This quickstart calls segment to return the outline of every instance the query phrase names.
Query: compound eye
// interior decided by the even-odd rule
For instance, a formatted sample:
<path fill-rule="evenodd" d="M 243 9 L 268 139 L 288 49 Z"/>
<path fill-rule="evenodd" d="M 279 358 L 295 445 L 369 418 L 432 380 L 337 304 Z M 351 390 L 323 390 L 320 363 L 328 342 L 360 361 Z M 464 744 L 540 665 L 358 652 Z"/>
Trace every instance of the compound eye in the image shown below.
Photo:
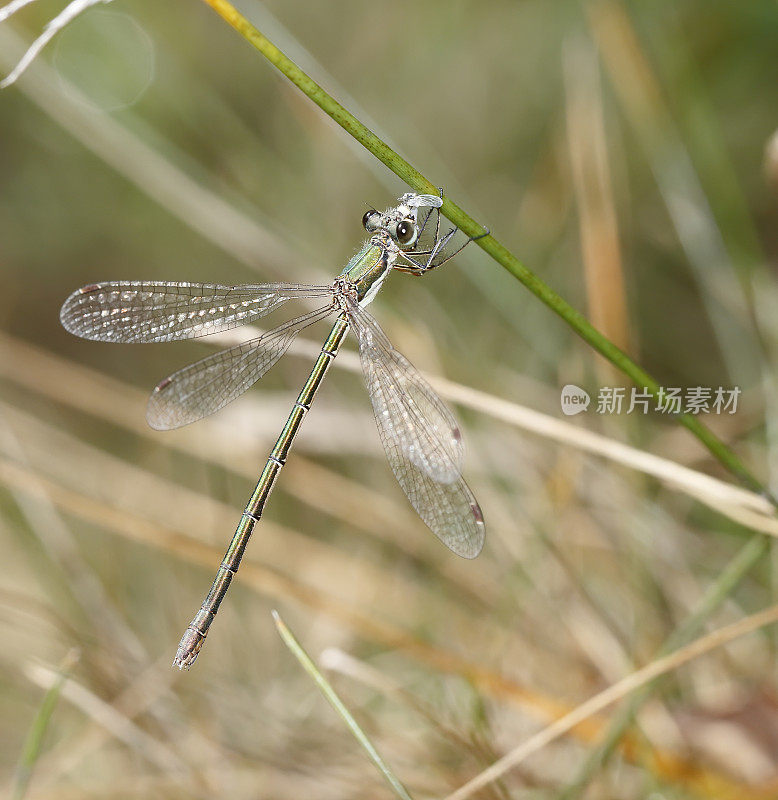
<path fill-rule="evenodd" d="M 412 220 L 403 220 L 396 225 L 396 239 L 401 244 L 406 245 L 413 241 L 416 234 L 416 227 Z"/>
<path fill-rule="evenodd" d="M 369 231 L 377 229 L 377 221 L 372 218 L 378 216 L 378 212 L 374 209 L 372 209 L 367 211 L 364 215 L 362 219 L 362 223 L 364 228 Z"/>

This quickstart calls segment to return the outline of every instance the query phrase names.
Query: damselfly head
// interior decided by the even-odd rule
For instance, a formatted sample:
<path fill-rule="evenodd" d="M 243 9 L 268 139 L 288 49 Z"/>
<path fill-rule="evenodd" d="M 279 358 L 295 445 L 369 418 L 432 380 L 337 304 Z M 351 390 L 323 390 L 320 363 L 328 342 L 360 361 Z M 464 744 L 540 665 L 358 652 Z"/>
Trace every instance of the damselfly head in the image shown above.
<path fill-rule="evenodd" d="M 419 234 L 418 214 L 421 207 L 428 207 L 439 208 L 442 203 L 441 198 L 434 195 L 420 195 L 413 193 L 407 193 L 400 197 L 397 205 L 382 212 L 372 209 L 363 215 L 362 224 L 369 233 L 385 233 L 403 250 L 410 250 L 417 241 Z"/>
<path fill-rule="evenodd" d="M 362 221 L 364 227 L 370 233 L 388 236 L 401 249 L 408 249 L 413 245 L 418 237 L 418 228 L 414 214 L 411 209 L 403 205 L 387 209 L 384 213 L 373 210 L 366 212 Z"/>

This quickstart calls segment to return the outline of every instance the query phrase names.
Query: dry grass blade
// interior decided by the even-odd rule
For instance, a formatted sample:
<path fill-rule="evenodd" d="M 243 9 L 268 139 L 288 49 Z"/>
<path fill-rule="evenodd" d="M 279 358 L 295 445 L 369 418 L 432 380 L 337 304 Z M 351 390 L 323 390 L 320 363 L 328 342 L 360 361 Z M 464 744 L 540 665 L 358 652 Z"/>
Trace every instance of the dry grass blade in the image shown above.
<path fill-rule="evenodd" d="M 753 512 L 754 529 L 774 536 L 778 535 L 778 524 L 771 503 L 761 495 L 717 479 L 667 459 L 635 448 L 613 439 L 483 392 L 439 378 L 432 378 L 431 383 L 446 398 L 462 405 L 481 412 L 533 433 L 654 477 L 670 488 L 684 493 L 727 514 L 739 515 L 746 510 Z"/>
<path fill-rule="evenodd" d="M 433 386 L 445 399 L 532 433 L 654 477 L 670 488 L 684 493 L 738 522 L 772 536 L 778 536 L 778 522 L 772 512 L 772 505 L 765 497 L 602 435 L 482 391 L 435 376 L 427 376 Z M 0 375 L 33 391 L 91 414 L 95 414 L 144 436 L 159 438 L 145 423 L 140 412 L 145 395 L 136 389 L 0 332 Z M 334 366 L 356 372 L 360 370 L 358 356 L 347 351 L 340 354 Z M 294 344 L 289 352 L 306 357 L 321 346 L 303 340 Z M 170 445 L 184 451 L 191 451 L 186 438 L 178 438 Z M 213 339 L 233 343 L 236 337 L 224 335 Z M 301 487 L 310 486 L 309 481 L 303 480 Z M 381 509 L 380 498 L 374 505 Z"/>
<path fill-rule="evenodd" d="M 109 595 L 80 551 L 71 531 L 58 514 L 55 506 L 49 501 L 42 483 L 36 493 L 38 498 L 37 502 L 30 502 L 26 493 L 16 499 L 19 508 L 29 527 L 39 539 L 52 560 L 58 563 L 68 582 L 70 589 L 83 611 L 106 639 L 112 641 L 116 654 L 127 661 L 141 661 L 146 655 L 138 638 L 119 613 Z M 0 451 L 27 466 L 27 454 L 9 414 L 3 413 L 0 419 Z"/>
<path fill-rule="evenodd" d="M 178 756 L 166 745 L 140 728 L 109 704 L 98 697 L 86 687 L 71 679 L 65 679 L 60 695 L 120 741 L 135 751 L 149 762 L 165 772 L 184 774 L 189 770 Z M 57 672 L 46 667 L 31 664 L 24 670 L 30 681 L 47 690 L 58 681 L 59 676 Z"/>
<path fill-rule="evenodd" d="M 543 719 L 553 718 L 568 711 L 568 707 L 543 694 L 533 692 L 493 672 L 482 668 L 410 634 L 391 624 L 366 615 L 352 606 L 324 592 L 262 564 L 248 562 L 242 567 L 240 580 L 254 590 L 275 600 L 294 600 L 306 607 L 326 613 L 364 638 L 390 649 L 396 649 L 438 670 L 465 677 L 484 691 L 529 710 Z M 0 484 L 15 490 L 26 492 L 33 497 L 44 495 L 62 511 L 128 539 L 171 554 L 185 561 L 209 568 L 221 557 L 221 550 L 173 530 L 146 520 L 51 482 L 9 461 L 0 459 Z M 585 725 L 582 731 L 591 742 L 596 736 L 599 726 L 593 726 L 587 731 Z"/>
<path fill-rule="evenodd" d="M 242 568 L 240 581 L 254 590 L 275 600 L 295 601 L 306 607 L 326 614 L 367 640 L 391 650 L 397 649 L 408 657 L 437 671 L 458 676 L 466 680 L 483 693 L 515 706 L 544 722 L 566 717 L 571 711 L 570 706 L 550 696 L 531 690 L 498 673 L 431 644 L 387 622 L 378 619 L 324 592 L 264 565 L 248 562 Z M 62 511 L 113 533 L 210 569 L 221 556 L 221 549 L 207 545 L 182 534 L 52 483 L 8 461 L 0 460 L 0 484 L 13 490 L 26 492 L 34 497 L 42 493 Z M 588 715 L 573 727 L 572 732 L 577 739 L 592 745 L 598 741 L 605 726 L 603 720 Z M 630 759 L 643 758 L 632 745 L 628 736 L 622 742 L 623 753 Z M 670 754 L 663 754 L 656 770 L 660 775 L 677 762 Z M 721 780 L 702 771 L 705 781 Z M 684 774 L 694 774 L 692 765 L 684 765 Z"/>
<path fill-rule="evenodd" d="M 168 653 L 138 675 L 112 700 L 111 705 L 118 715 L 130 721 L 164 704 L 171 696 L 171 685 L 177 676 L 170 668 Z M 61 742 L 41 759 L 39 784 L 43 789 L 61 785 L 62 778 L 76 771 L 87 758 L 100 750 L 113 736 L 111 730 L 92 719 L 92 727 L 86 726 L 78 735 Z M 217 762 L 220 754 L 212 747 L 205 752 L 213 762 Z"/>
<path fill-rule="evenodd" d="M 51 40 L 74 19 L 91 7 L 100 3 L 109 3 L 113 0 L 71 0 L 64 10 L 48 23 L 41 34 L 21 57 L 12 71 L 4 80 L 0 81 L 0 89 L 5 88 L 16 82 L 21 75 L 30 65 L 36 57 Z M 12 3 L 8 15 L 19 9 L 22 5 Z"/>
<path fill-rule="evenodd" d="M 150 474 L 140 468 L 100 451 L 54 427 L 41 422 L 31 415 L 0 402 L 1 417 L 26 437 L 31 464 L 25 464 L 29 473 L 42 481 L 33 493 L 36 498 L 45 498 L 47 489 L 53 482 L 44 480 L 44 474 L 78 492 L 86 484 L 96 496 L 107 499 L 118 510 L 133 511 L 142 503 L 146 518 L 152 523 L 177 526 L 182 519 L 176 509 L 186 508 L 192 517 L 203 522 L 199 524 L 189 523 L 189 529 L 202 540 L 209 529 L 228 530 L 234 522 L 236 510 L 228 505 Z M 299 578 L 322 588 L 331 584 L 327 577 L 342 569 L 360 575 L 361 580 L 392 597 L 395 610 L 409 607 L 425 588 L 401 578 L 392 581 L 385 571 L 353 554 L 346 554 L 334 545 L 267 519 L 263 528 L 263 560 L 282 571 L 296 574 Z M 124 651 L 126 643 L 122 640 L 131 636 L 124 622 L 118 621 L 101 635 L 115 642 L 114 650 L 117 654 Z M 96 630 L 103 630 L 110 603 L 91 600 L 90 605 L 96 615 L 102 609 L 105 617 L 95 621 Z M 111 491 L 114 486 L 133 487 L 120 500 Z M 67 454 L 65 458 L 48 456 L 51 452 Z M 30 508 L 37 511 L 40 502 L 30 501 Z M 76 482 L 70 478 L 73 474 L 80 476 Z M 54 501 L 46 500 L 43 505 L 47 507 Z M 5 449 L 0 438 L 0 454 Z M 148 659 L 135 657 L 143 663 Z"/>
<path fill-rule="evenodd" d="M 745 296 L 691 159 L 675 129 L 659 83 L 630 18 L 631 13 L 620 0 L 603 0 L 586 5 L 592 32 L 601 50 L 602 58 L 627 118 L 632 123 L 646 153 L 676 232 L 705 303 L 708 317 L 731 376 L 740 383 L 744 366 L 752 364 L 754 358 L 761 357 L 760 343 L 749 327 L 743 327 L 741 320 L 748 319 L 748 300 Z"/>
<path fill-rule="evenodd" d="M 16 12 L 35 1 L 36 0 L 12 0 L 0 9 L 0 22 L 3 22 Z"/>
<path fill-rule="evenodd" d="M 625 351 L 630 351 L 627 307 L 616 216 L 607 152 L 607 140 L 604 127 L 602 100 L 596 56 L 586 39 L 576 38 L 566 44 L 564 55 L 565 79 L 567 102 L 567 135 L 577 207 L 589 313 L 594 325 Z M 607 374 L 614 375 L 612 367 Z"/>
<path fill-rule="evenodd" d="M 641 687 L 697 658 L 738 638 L 766 626 L 778 622 L 778 606 L 774 606 L 704 636 L 668 655 L 654 661 L 594 696 L 508 753 L 482 773 L 448 796 L 444 800 L 465 800 L 477 791 L 515 767 L 531 755 L 572 730 L 583 722 Z M 739 786 L 737 796 L 743 800 L 748 797 L 766 799 L 774 796 L 775 787 L 771 787 L 768 794 L 756 790 L 751 792 Z M 706 796 L 724 797 L 730 794 L 706 794 Z"/>

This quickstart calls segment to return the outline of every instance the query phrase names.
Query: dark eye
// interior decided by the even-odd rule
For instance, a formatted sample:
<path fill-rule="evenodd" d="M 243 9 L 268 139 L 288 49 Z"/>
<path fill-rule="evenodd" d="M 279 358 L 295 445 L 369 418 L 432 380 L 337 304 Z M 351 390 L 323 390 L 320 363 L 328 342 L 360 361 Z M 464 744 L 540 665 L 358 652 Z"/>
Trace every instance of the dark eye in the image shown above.
<path fill-rule="evenodd" d="M 370 222 L 372 217 L 378 213 L 375 209 L 371 209 L 364 214 L 362 221 L 363 226 L 366 230 L 370 230 L 371 228 L 375 229 L 375 223 L 371 226 Z"/>
<path fill-rule="evenodd" d="M 401 244 L 407 244 L 411 242 L 415 236 L 416 230 L 414 223 L 409 220 L 404 220 L 397 224 L 396 231 L 396 239 Z"/>

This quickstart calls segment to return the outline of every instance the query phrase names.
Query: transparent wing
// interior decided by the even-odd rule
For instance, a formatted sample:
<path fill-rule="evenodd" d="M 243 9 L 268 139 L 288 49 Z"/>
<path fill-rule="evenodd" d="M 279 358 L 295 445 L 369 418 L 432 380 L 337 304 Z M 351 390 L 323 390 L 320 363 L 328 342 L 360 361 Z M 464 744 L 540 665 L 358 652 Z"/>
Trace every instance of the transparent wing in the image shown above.
<path fill-rule="evenodd" d="M 274 284 L 231 286 L 198 283 L 146 282 L 117 281 L 87 285 L 73 293 L 63 304 L 60 314 L 61 323 L 70 332 L 83 338 L 118 343 L 153 343 L 195 338 L 246 324 L 264 316 L 291 298 L 323 297 L 331 293 L 331 287 L 288 284 Z"/>
<path fill-rule="evenodd" d="M 219 410 L 247 390 L 273 366 L 286 351 L 299 331 L 324 318 L 334 310 L 331 305 L 292 320 L 254 339 L 228 349 L 217 352 L 178 371 L 158 384 L 149 398 L 146 416 L 150 427 L 160 430 L 177 428 L 200 419 Z"/>
<path fill-rule="evenodd" d="M 482 512 L 472 492 L 463 479 L 460 470 L 463 453 L 461 434 L 451 413 L 411 364 L 393 348 L 375 320 L 353 301 L 349 306 L 349 318 L 358 338 L 362 368 L 374 411 L 380 437 L 393 472 L 415 510 L 436 536 L 454 552 L 469 559 L 477 556 L 483 546 L 485 529 Z"/>
<path fill-rule="evenodd" d="M 430 386 L 404 356 L 394 349 L 375 319 L 363 308 L 353 303 L 348 311 L 358 337 L 363 368 L 369 367 L 383 385 L 391 386 L 396 393 L 404 418 L 413 423 L 398 429 L 398 443 L 405 457 L 439 483 L 451 483 L 459 476 L 464 454 L 462 436 L 454 416 Z"/>

